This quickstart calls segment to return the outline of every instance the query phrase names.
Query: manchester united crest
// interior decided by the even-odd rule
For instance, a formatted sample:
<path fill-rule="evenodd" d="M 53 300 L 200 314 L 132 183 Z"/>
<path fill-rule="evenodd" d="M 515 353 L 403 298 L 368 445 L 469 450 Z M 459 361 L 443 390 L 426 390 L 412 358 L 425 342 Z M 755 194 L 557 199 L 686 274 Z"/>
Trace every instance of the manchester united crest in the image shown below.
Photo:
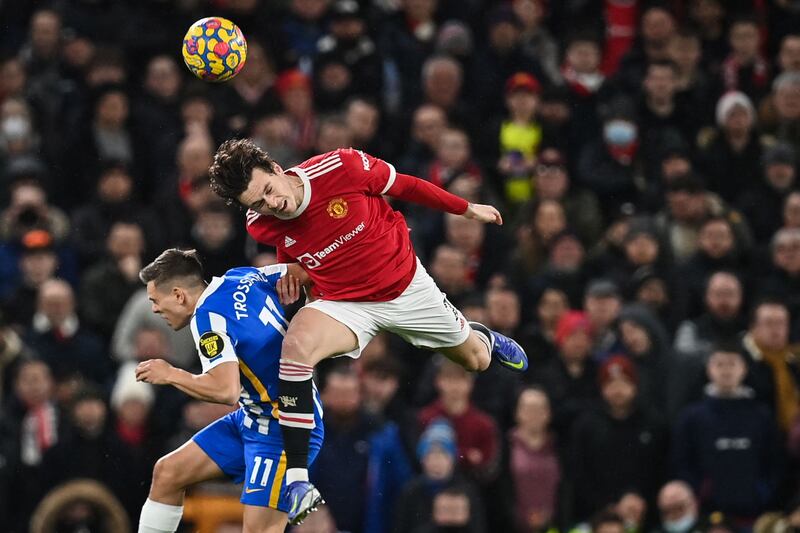
<path fill-rule="evenodd" d="M 330 216 L 335 219 L 340 219 L 345 217 L 348 213 L 348 204 L 343 198 L 339 197 L 340 198 L 335 198 L 330 201 L 327 207 L 327 211 Z"/>

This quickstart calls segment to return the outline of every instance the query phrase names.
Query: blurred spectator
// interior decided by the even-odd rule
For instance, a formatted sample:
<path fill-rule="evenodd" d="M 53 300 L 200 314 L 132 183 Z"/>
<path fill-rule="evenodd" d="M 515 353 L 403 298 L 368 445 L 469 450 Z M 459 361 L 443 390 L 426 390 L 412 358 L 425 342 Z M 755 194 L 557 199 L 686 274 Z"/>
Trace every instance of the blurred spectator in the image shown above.
<path fill-rule="evenodd" d="M 244 255 L 244 241 L 242 232 L 237 231 L 231 210 L 228 206 L 215 203 L 198 212 L 191 230 L 189 245 L 200 253 L 207 273 L 211 275 L 222 275 L 229 269 L 246 263 Z"/>
<path fill-rule="evenodd" d="M 107 342 L 113 333 L 117 318 L 128 300 L 136 290 L 140 288 L 139 272 L 143 265 L 142 261 L 145 248 L 145 242 L 142 230 L 136 223 L 117 222 L 110 227 L 106 245 L 106 259 L 86 270 L 82 280 L 79 295 L 79 312 L 88 327 L 103 337 Z"/>
<path fill-rule="evenodd" d="M 709 275 L 705 286 L 704 299 L 704 312 L 696 318 L 682 322 L 675 335 L 674 348 L 680 355 L 705 360 L 714 345 L 735 343 L 746 326 L 743 311 L 743 290 L 741 282 L 737 276 L 724 270 Z"/>
<path fill-rule="evenodd" d="M 726 10 L 724 2 L 720 0 L 695 0 L 690 3 L 689 10 L 690 22 L 697 26 L 702 45 L 702 50 L 704 61 L 712 72 L 717 72 L 729 49 L 729 44 L 725 32 Z"/>
<path fill-rule="evenodd" d="M 445 418 L 451 422 L 456 431 L 459 463 L 467 475 L 476 480 L 483 483 L 491 481 L 497 474 L 500 456 L 498 428 L 493 420 L 485 413 L 474 406 L 470 399 L 473 388 L 474 376 L 455 363 L 442 359 L 436 375 L 435 382 L 438 398 L 435 402 L 422 409 L 419 414 L 419 423 L 423 429 L 437 418 Z"/>
<path fill-rule="evenodd" d="M 423 104 L 413 111 L 410 140 L 405 152 L 400 158 L 399 171 L 408 173 L 417 176 L 424 176 L 425 171 L 433 160 L 436 152 L 441 135 L 448 124 L 446 114 L 440 107 L 429 104 Z"/>
<path fill-rule="evenodd" d="M 599 236 L 603 225 L 600 209 L 596 196 L 588 190 L 583 189 L 573 182 L 570 176 L 566 161 L 562 153 L 557 148 L 545 147 L 540 152 L 532 178 L 536 199 L 541 201 L 546 200 L 554 200 L 562 203 L 570 227 L 576 231 L 584 244 L 595 242 Z M 519 211 L 524 214 L 530 207 L 522 206 Z"/>
<path fill-rule="evenodd" d="M 632 102 L 626 98 L 618 97 L 601 109 L 602 125 L 602 136 L 586 145 L 577 158 L 577 177 L 580 184 L 586 187 L 597 195 L 606 216 L 610 215 L 626 202 L 635 202 L 646 183 L 639 148 L 640 139 L 635 117 L 635 112 Z"/>
<path fill-rule="evenodd" d="M 622 298 L 618 286 L 612 281 L 605 279 L 596 279 L 588 284 L 585 295 L 583 305 L 585 316 L 589 323 L 593 344 L 592 351 L 596 357 L 602 358 L 608 355 L 609 351 L 615 346 L 618 339 L 614 330 L 622 305 Z"/>
<path fill-rule="evenodd" d="M 702 507 L 709 510 L 719 510 L 740 519 L 754 519 L 771 504 L 782 475 L 781 452 L 774 421 L 766 406 L 756 400 L 752 388 L 741 386 L 748 370 L 744 358 L 737 348 L 716 347 L 708 360 L 707 371 L 710 382 L 705 391 L 706 396 L 702 402 L 691 405 L 685 411 L 675 431 L 674 461 L 678 476 L 691 484 L 699 494 Z"/>
<path fill-rule="evenodd" d="M 408 111 L 420 101 L 422 93 L 420 75 L 423 62 L 433 52 L 438 23 L 435 17 L 438 0 L 418 0 L 399 3 L 399 10 L 393 16 L 388 17 L 382 30 L 379 46 L 384 56 L 391 59 L 391 67 L 395 71 L 401 95 L 401 107 Z"/>
<path fill-rule="evenodd" d="M 138 152 L 137 139 L 129 123 L 130 113 L 130 103 L 128 94 L 122 86 L 107 85 L 97 88 L 93 96 L 92 109 L 89 119 L 82 124 L 85 131 L 81 132 L 73 138 L 67 165 L 70 169 L 69 176 L 65 177 L 56 192 L 60 204 L 73 208 L 82 200 L 78 193 L 83 190 L 94 190 L 96 178 L 101 170 L 98 162 L 113 160 L 122 162 L 129 168 L 139 168 L 142 162 Z M 143 190 L 148 193 L 153 185 L 148 184 Z M 142 177 L 150 178 L 155 177 L 151 172 Z M 150 132 L 154 137 L 157 133 Z M 165 164 L 171 165 L 171 160 Z M 141 173 L 134 170 L 134 174 Z"/>
<path fill-rule="evenodd" d="M 621 346 L 624 352 L 635 365 L 639 379 L 638 388 L 638 399 L 641 406 L 648 411 L 661 413 L 665 412 L 667 404 L 665 381 L 667 375 L 668 365 L 672 356 L 664 327 L 653 314 L 646 307 L 639 305 L 630 305 L 622 309 L 619 319 L 619 335 Z"/>
<path fill-rule="evenodd" d="M 34 229 L 47 230 L 56 242 L 62 242 L 70 232 L 69 220 L 63 211 L 57 207 L 50 205 L 44 188 L 40 183 L 30 180 L 23 180 L 12 185 L 10 189 L 10 202 L 0 216 L 0 236 L 5 240 L 19 239 L 27 232 Z"/>
<path fill-rule="evenodd" d="M 142 465 L 137 465 L 128 449 L 109 428 L 108 419 L 108 408 L 101 393 L 94 388 L 87 388 L 80 391 L 73 400 L 69 410 L 70 431 L 66 432 L 66 437 L 47 451 L 43 464 L 43 469 L 46 485 L 51 487 L 72 479 L 87 478 L 96 480 L 107 486 L 120 501 L 130 517 L 135 516 L 136 510 L 146 496 L 146 479 L 142 479 Z"/>
<path fill-rule="evenodd" d="M 562 469 L 553 435 L 548 431 L 551 415 L 550 402 L 544 389 L 532 387 L 524 389 L 519 396 L 516 412 L 517 425 L 509 432 L 509 465 L 515 493 L 513 508 L 516 530 L 521 533 L 530 533 L 540 531 L 557 520 L 558 493 L 562 475 Z"/>
<path fill-rule="evenodd" d="M 800 311 L 800 296 L 794 291 L 800 282 L 800 230 L 783 228 L 777 231 L 773 236 L 770 243 L 770 262 L 766 267 L 766 272 L 760 277 L 756 287 L 758 295 L 783 299 L 792 313 Z"/>
<path fill-rule="evenodd" d="M 741 91 L 753 100 L 759 101 L 768 91 L 768 84 L 770 79 L 769 66 L 765 58 L 760 55 L 760 45 L 761 29 L 756 19 L 748 17 L 740 17 L 733 21 L 729 28 L 729 38 L 731 53 L 722 63 L 721 73 L 724 89 L 728 91 Z"/>
<path fill-rule="evenodd" d="M 30 532 L 35 533 L 48 533 L 52 531 L 90 531 L 99 530 L 126 533 L 130 531 L 130 519 L 117 498 L 101 483 L 84 479 L 64 483 L 54 488 L 46 494 L 35 510 L 30 525 Z"/>
<path fill-rule="evenodd" d="M 605 76 L 600 69 L 602 56 L 602 49 L 594 35 L 577 33 L 568 40 L 565 48 L 563 65 L 560 71 L 570 95 L 570 102 L 573 107 L 572 115 L 573 131 L 570 148 L 578 153 L 591 138 L 600 133 L 600 123 L 597 111 L 597 104 L 604 96 L 608 89 Z"/>
<path fill-rule="evenodd" d="M 796 176 L 797 160 L 796 153 L 793 147 L 785 143 L 779 143 L 765 150 L 762 160 L 763 170 L 759 176 L 751 181 L 749 186 L 739 198 L 738 204 L 752 228 L 754 236 L 757 242 L 767 242 L 782 225 L 782 207 L 788 195 L 798 188 Z"/>
<path fill-rule="evenodd" d="M 575 420 L 599 400 L 599 391 L 596 379 L 596 365 L 591 358 L 591 327 L 585 313 L 570 311 L 563 315 L 558 322 L 555 332 L 555 343 L 558 349 L 558 358 L 552 360 L 543 367 L 540 373 L 530 376 L 529 380 L 541 384 L 546 391 L 553 407 L 553 417 L 552 426 L 557 436 L 560 446 L 566 446 L 569 440 L 570 431 Z"/>
<path fill-rule="evenodd" d="M 755 389 L 756 398 L 770 406 L 780 429 L 784 432 L 788 430 L 800 410 L 800 367 L 793 349 L 789 344 L 789 312 L 785 305 L 776 300 L 764 300 L 754 306 L 749 330 L 743 339 L 748 368 L 746 384 Z"/>
<path fill-rule="evenodd" d="M 112 360 L 105 354 L 100 338 L 82 327 L 77 317 L 75 297 L 72 289 L 65 281 L 52 279 L 41 284 L 37 298 L 37 306 L 30 331 L 26 338 L 27 342 L 51 368 L 56 379 L 61 380 L 76 374 L 98 385 L 106 385 L 111 377 L 112 369 Z"/>
<path fill-rule="evenodd" d="M 303 160 L 292 144 L 291 138 L 292 134 L 291 127 L 291 122 L 286 114 L 277 112 L 272 112 L 259 117 L 254 120 L 253 126 L 251 134 L 253 139 L 259 146 L 270 154 L 275 160 L 289 162 L 289 164 Z"/>
<path fill-rule="evenodd" d="M 135 373 L 136 362 L 131 361 L 121 366 L 118 372 L 110 397 L 110 403 L 114 416 L 114 432 L 121 442 L 127 446 L 143 472 L 147 472 L 147 465 L 155 462 L 160 455 L 161 450 L 155 445 L 154 436 L 156 425 L 151 422 L 156 394 L 152 385 L 136 380 Z M 147 481 L 147 473 L 142 481 Z"/>
<path fill-rule="evenodd" d="M 11 57 L 0 61 L 0 105 L 8 98 L 24 98 L 24 91 L 27 79 L 27 73 L 22 63 L 19 58 Z"/>
<path fill-rule="evenodd" d="M 141 163 L 137 162 L 142 168 L 145 185 L 144 192 L 149 193 L 159 186 L 162 179 L 167 179 L 174 169 L 174 154 L 183 133 L 183 126 L 180 119 L 180 99 L 183 80 L 173 55 L 156 55 L 148 60 L 143 83 L 143 93 L 133 106 L 137 132 L 142 138 L 142 142 L 151 147 L 146 153 L 146 159 Z"/>
<path fill-rule="evenodd" d="M 512 76 L 520 72 L 528 73 L 538 80 L 546 79 L 537 58 L 523 45 L 522 36 L 523 25 L 510 5 L 498 4 L 491 8 L 485 19 L 486 37 L 485 45 L 477 50 L 473 62 L 470 84 L 473 103 L 477 111 L 484 116 L 493 116 L 503 112 L 502 102 L 497 98 L 501 93 L 503 87 Z"/>
<path fill-rule="evenodd" d="M 640 533 L 644 531 L 648 508 L 647 502 L 643 499 L 641 495 L 635 492 L 626 492 L 615 505 L 615 511 L 623 521 L 625 533 Z"/>
<path fill-rule="evenodd" d="M 438 106 L 446 112 L 449 122 L 472 129 L 474 125 L 474 118 L 466 107 L 462 97 L 462 89 L 464 81 L 464 72 L 460 63 L 449 56 L 432 56 L 426 60 L 422 67 L 421 77 L 423 86 L 423 101 Z"/>
<path fill-rule="evenodd" d="M 683 27 L 678 29 L 670 41 L 668 51 L 669 60 L 675 64 L 676 70 L 676 100 L 681 101 L 686 105 L 692 115 L 703 124 L 713 121 L 713 113 L 712 104 L 717 92 L 717 81 L 711 72 L 705 69 L 703 62 L 704 56 L 700 36 L 695 30 Z"/>
<path fill-rule="evenodd" d="M 643 100 L 638 111 L 638 137 L 641 151 L 646 167 L 646 178 L 651 182 L 659 179 L 658 157 L 668 136 L 678 136 L 682 139 L 693 143 L 699 128 L 696 117 L 677 98 L 677 68 L 670 60 L 651 61 L 647 66 L 642 84 Z"/>
<path fill-rule="evenodd" d="M 314 71 L 316 80 L 316 100 L 320 110 L 332 110 L 340 108 L 347 98 L 356 94 L 375 98 L 379 96 L 383 85 L 383 61 L 377 50 L 376 44 L 367 33 L 367 20 L 357 0 L 335 0 L 329 10 L 329 33 L 321 38 L 317 43 Z M 342 72 L 332 72 L 331 68 Z"/>
<path fill-rule="evenodd" d="M 648 64 L 667 59 L 669 51 L 668 46 L 676 30 L 676 22 L 673 14 L 665 4 L 656 3 L 643 9 L 639 23 L 639 32 L 638 37 L 630 51 L 623 57 L 616 78 L 622 89 L 630 94 L 635 94 L 646 74 Z"/>
<path fill-rule="evenodd" d="M 482 288 L 486 287 L 492 275 L 502 270 L 506 256 L 504 248 L 505 240 L 503 235 L 495 231 L 495 228 L 452 214 L 444 214 L 446 244 L 452 245 L 467 255 L 468 267 L 467 275 L 468 280 L 476 286 Z"/>
<path fill-rule="evenodd" d="M 450 487 L 438 493 L 434 498 L 432 504 L 433 508 L 430 523 L 415 530 L 414 533 L 442 533 L 455 530 L 467 533 L 482 533 L 486 531 L 485 527 L 476 517 L 476 511 L 473 507 L 468 494 L 462 487 Z"/>
<path fill-rule="evenodd" d="M 143 204 L 137 192 L 134 180 L 126 166 L 119 162 L 112 161 L 105 163 L 97 181 L 95 197 L 73 211 L 72 216 L 72 242 L 75 247 L 82 265 L 89 265 L 105 252 L 109 229 L 117 222 L 129 223 L 134 222 L 144 231 L 145 242 L 149 250 L 158 250 L 164 239 L 160 225 L 160 219 L 150 206 Z"/>
<path fill-rule="evenodd" d="M 27 526 L 25 522 L 40 497 L 45 486 L 41 477 L 42 473 L 41 464 L 46 451 L 58 442 L 60 429 L 60 414 L 54 398 L 54 387 L 52 375 L 47 365 L 42 360 L 32 359 L 20 363 L 14 378 L 14 395 L 3 410 L 4 431 L 10 437 L 10 441 L 4 443 L 5 452 L 15 454 L 10 457 L 10 463 L 16 467 L 10 478 L 9 504 L 8 509 L 11 515 L 9 522 L 12 530 L 24 531 Z"/>
<path fill-rule="evenodd" d="M 657 529 L 655 533 L 698 533 L 702 531 L 700 523 L 699 505 L 691 487 L 685 481 L 674 480 L 665 484 L 659 491 L 657 503 L 660 516 L 661 527 Z"/>
<path fill-rule="evenodd" d="M 525 217 L 516 232 L 517 244 L 511 255 L 512 271 L 521 281 L 538 273 L 547 261 L 548 252 L 552 244 L 553 239 L 567 229 L 567 218 L 563 205 L 555 200 L 542 200 L 529 205 L 526 211 L 520 215 Z"/>
<path fill-rule="evenodd" d="M 52 236 L 44 230 L 32 230 L 25 234 L 21 241 L 22 248 L 20 252 L 19 265 L 20 279 L 15 291 L 9 295 L 3 306 L 4 311 L 7 315 L 10 322 L 25 328 L 29 327 L 36 310 L 36 299 L 41 285 L 54 277 L 59 267 L 59 259 L 54 249 Z"/>
<path fill-rule="evenodd" d="M 668 185 L 667 198 L 667 207 L 657 215 L 656 220 L 661 230 L 665 233 L 675 261 L 685 261 L 697 248 L 698 233 L 703 222 L 710 216 L 722 216 L 726 218 L 734 232 L 736 243 L 743 249 L 748 249 L 752 243 L 752 236 L 748 225 L 739 212 L 731 208 L 717 195 L 706 190 L 705 185 L 696 174 L 676 178 Z"/>
<path fill-rule="evenodd" d="M 0 411 L 12 397 L 13 389 L 13 380 L 23 362 L 34 358 L 35 354 L 31 351 L 29 347 L 23 343 L 21 337 L 14 328 L 10 325 L 5 317 L 0 314 Z"/>
<path fill-rule="evenodd" d="M 362 352 L 360 372 L 362 402 L 364 411 L 370 416 L 379 420 L 388 421 L 395 423 L 403 439 L 403 443 L 408 451 L 413 451 L 417 435 L 415 430 L 416 422 L 414 413 L 404 397 L 400 388 L 403 372 L 403 368 L 393 355 L 384 355 L 364 361 Z"/>
<path fill-rule="evenodd" d="M 431 183 L 446 189 L 453 179 L 465 173 L 479 180 L 481 179 L 481 171 L 472 158 L 470 142 L 468 135 L 464 130 L 456 128 L 448 128 L 441 133 L 439 142 L 436 149 L 436 157 L 428 169 L 427 178 Z"/>
<path fill-rule="evenodd" d="M 311 470 L 311 477 L 320 491 L 325 493 L 329 508 L 338 528 L 350 531 L 388 531 L 392 517 L 391 508 L 402 486 L 411 476 L 411 470 L 397 426 L 391 422 L 382 422 L 372 419 L 363 411 L 358 376 L 343 366 L 328 373 L 321 397 L 326 409 L 326 437 L 325 444 Z"/>
<path fill-rule="evenodd" d="M 800 192 L 794 191 L 786 195 L 782 209 L 782 222 L 784 228 L 795 229 L 800 228 Z"/>
<path fill-rule="evenodd" d="M 280 19 L 280 30 L 286 47 L 284 61 L 295 63 L 308 67 L 315 52 L 317 44 L 324 34 L 323 29 L 324 16 L 330 4 L 330 0 L 289 0 L 288 5 L 289 11 Z"/>
<path fill-rule="evenodd" d="M 772 85 L 773 103 L 774 109 L 767 110 L 762 117 L 762 131 L 780 141 L 786 142 L 792 145 L 796 151 L 800 149 L 800 72 L 784 72 L 774 80 Z"/>
<path fill-rule="evenodd" d="M 700 164 L 701 170 L 708 179 L 708 188 L 729 202 L 736 201 L 745 192 L 759 183 L 761 172 L 761 160 L 762 148 L 755 129 L 756 117 L 752 101 L 744 93 L 737 91 L 730 91 L 720 98 L 716 106 L 716 128 L 698 141 L 701 145 Z"/>
<path fill-rule="evenodd" d="M 566 294 L 561 290 L 555 287 L 550 287 L 544 289 L 535 301 L 535 317 L 533 323 L 525 329 L 519 339 L 530 358 L 530 365 L 540 368 L 557 357 L 557 348 L 555 342 L 555 336 L 560 319 L 569 310 L 569 302 Z M 534 369 L 523 375 L 523 379 L 528 380 L 537 373 Z"/>
<path fill-rule="evenodd" d="M 352 137 L 348 126 L 345 120 L 336 114 L 320 118 L 318 125 L 318 131 L 314 151 L 317 153 L 325 153 L 333 151 L 340 148 L 349 148 L 352 144 Z"/>
<path fill-rule="evenodd" d="M 601 510 L 592 517 L 590 523 L 590 531 L 593 533 L 625 533 L 625 524 L 622 517 L 613 510 Z"/>
<path fill-rule="evenodd" d="M 410 533 L 416 531 L 431 519 L 433 511 L 433 499 L 441 492 L 451 487 L 457 487 L 464 491 L 469 499 L 472 510 L 472 520 L 477 524 L 484 524 L 483 508 L 477 488 L 468 480 L 463 477 L 457 466 L 457 445 L 455 432 L 449 422 L 444 419 L 435 419 L 421 435 L 417 447 L 417 456 L 422 468 L 422 473 L 407 483 L 398 498 L 395 508 L 393 529 L 394 533 Z"/>
<path fill-rule="evenodd" d="M 280 104 L 276 86 L 277 73 L 273 58 L 266 48 L 258 40 L 248 39 L 248 48 L 247 61 L 241 72 L 229 83 L 227 83 L 217 95 L 220 116 L 226 120 L 226 128 L 235 133 L 245 132 L 252 117 L 276 113 L 280 108 Z M 323 3 L 324 0 L 313 0 L 317 3 Z"/>
<path fill-rule="evenodd" d="M 290 138 L 292 147 L 303 157 L 308 157 L 316 139 L 317 119 L 314 106 L 312 84 L 310 78 L 298 69 L 291 69 L 281 73 L 276 80 L 275 85 L 279 99 L 291 123 Z"/>
<path fill-rule="evenodd" d="M 373 101 L 362 98 L 354 98 L 348 102 L 345 108 L 345 120 L 349 128 L 353 147 L 377 157 L 386 159 L 393 154 L 389 145 L 381 133 L 381 110 Z"/>
<path fill-rule="evenodd" d="M 756 522 L 753 528 L 756 533 L 777 533 L 780 531 L 786 531 L 800 526 L 800 496 L 795 495 L 784 508 L 784 512 L 772 512 L 762 515 Z"/>
<path fill-rule="evenodd" d="M 568 229 L 556 234 L 550 241 L 547 261 L 543 266 L 538 275 L 530 279 L 528 285 L 533 293 L 541 292 L 544 287 L 556 286 L 565 292 L 569 301 L 574 302 L 580 301 L 587 277 L 586 254 L 582 243 L 577 234 Z"/>
<path fill-rule="evenodd" d="M 577 517 L 587 517 L 620 498 L 625 492 L 634 489 L 648 499 L 654 498 L 658 487 L 663 477 L 663 467 L 666 456 L 666 433 L 660 422 L 649 413 L 638 408 L 635 401 L 638 388 L 638 375 L 634 365 L 624 356 L 612 356 L 602 365 L 598 373 L 598 377 L 604 401 L 603 410 L 588 410 L 576 421 L 572 431 L 570 463 L 573 483 L 575 511 Z"/>
<path fill-rule="evenodd" d="M 683 304 L 681 315 L 691 318 L 698 316 L 702 312 L 703 304 L 703 296 L 707 281 L 714 272 L 724 270 L 734 273 L 741 279 L 746 279 L 747 269 L 747 250 L 742 250 L 738 244 L 731 223 L 727 218 L 718 216 L 710 216 L 700 226 L 697 242 L 698 246 L 696 250 L 679 270 L 680 283 L 682 290 L 679 299 Z"/>
<path fill-rule="evenodd" d="M 442 244 L 434 250 L 430 264 L 430 273 L 440 288 L 448 295 L 448 299 L 456 303 L 473 289 L 473 284 L 469 278 L 468 258 L 463 251 L 449 244 Z"/>
<path fill-rule="evenodd" d="M 530 57 L 537 58 L 542 69 L 551 83 L 558 83 L 561 79 L 561 74 L 559 70 L 559 48 L 557 42 L 550 32 L 545 23 L 547 8 L 546 4 L 540 0 L 515 0 L 511 3 L 513 11 L 520 23 L 522 32 L 521 39 L 523 51 Z"/>
<path fill-rule="evenodd" d="M 542 138 L 542 129 L 536 118 L 536 114 L 541 90 L 540 82 L 528 72 L 518 72 L 507 79 L 505 86 L 505 103 L 507 111 L 507 119 L 502 122 L 497 130 L 492 132 L 493 138 L 489 141 L 499 148 L 499 152 L 495 152 L 489 144 L 486 149 L 492 150 L 489 154 L 500 154 L 492 162 L 499 172 L 501 181 L 498 186 L 503 192 L 506 202 L 512 206 L 523 203 L 531 198 L 532 190 L 530 178 L 533 172 Z"/>

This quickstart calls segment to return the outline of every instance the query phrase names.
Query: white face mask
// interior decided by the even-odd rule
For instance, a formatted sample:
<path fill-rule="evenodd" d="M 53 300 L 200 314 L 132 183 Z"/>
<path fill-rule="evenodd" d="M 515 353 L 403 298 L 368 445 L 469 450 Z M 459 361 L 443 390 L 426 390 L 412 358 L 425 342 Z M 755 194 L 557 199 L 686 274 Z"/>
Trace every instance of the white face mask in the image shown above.
<path fill-rule="evenodd" d="M 31 133 L 31 126 L 29 121 L 25 117 L 14 115 L 6 118 L 0 123 L 0 135 L 7 140 L 17 140 L 27 138 Z"/>
<path fill-rule="evenodd" d="M 624 120 L 613 120 L 605 124 L 604 129 L 604 137 L 609 144 L 616 146 L 625 146 L 636 140 L 637 130 L 636 125 Z"/>
<path fill-rule="evenodd" d="M 687 514 L 688 515 L 676 520 L 662 522 L 664 529 L 667 533 L 685 533 L 692 527 L 696 520 L 696 517 L 691 514 Z"/>

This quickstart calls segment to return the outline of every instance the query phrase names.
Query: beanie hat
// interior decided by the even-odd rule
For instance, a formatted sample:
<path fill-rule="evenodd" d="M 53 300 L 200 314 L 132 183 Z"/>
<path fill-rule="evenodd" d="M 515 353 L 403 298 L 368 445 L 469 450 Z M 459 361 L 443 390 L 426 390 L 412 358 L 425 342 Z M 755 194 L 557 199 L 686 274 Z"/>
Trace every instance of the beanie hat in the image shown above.
<path fill-rule="evenodd" d="M 135 371 L 136 363 L 132 362 L 123 365 L 119 370 L 117 379 L 111 394 L 111 405 L 114 410 L 118 410 L 127 400 L 137 400 L 151 407 L 155 399 L 155 394 L 153 390 L 153 385 L 136 380 Z"/>
<path fill-rule="evenodd" d="M 561 347 L 567 337 L 578 331 L 582 331 L 588 335 L 591 334 L 590 324 L 584 312 L 578 311 L 569 311 L 561 317 L 556 327 L 555 336 L 556 346 Z"/>
<path fill-rule="evenodd" d="M 719 126 L 723 126 L 729 113 L 737 106 L 743 107 L 747 112 L 751 121 L 755 121 L 755 110 L 751 100 L 746 94 L 738 91 L 731 91 L 724 94 L 717 103 L 716 112 L 716 121 Z"/>
<path fill-rule="evenodd" d="M 417 448 L 417 454 L 420 461 L 430 452 L 432 447 L 436 445 L 455 460 L 457 453 L 457 448 L 455 431 L 449 421 L 443 418 L 437 418 L 429 424 L 421 436 Z"/>
<path fill-rule="evenodd" d="M 598 380 L 601 388 L 613 379 L 624 378 L 636 386 L 638 383 L 638 373 L 634 364 L 629 358 L 622 355 L 615 355 L 608 358 L 601 366 L 598 373 Z"/>

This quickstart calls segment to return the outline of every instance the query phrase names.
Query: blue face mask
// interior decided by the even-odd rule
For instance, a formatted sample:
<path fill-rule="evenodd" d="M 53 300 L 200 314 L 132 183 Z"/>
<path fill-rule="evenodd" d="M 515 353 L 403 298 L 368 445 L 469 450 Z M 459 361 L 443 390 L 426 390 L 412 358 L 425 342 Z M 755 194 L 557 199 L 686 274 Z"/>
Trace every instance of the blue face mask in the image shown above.
<path fill-rule="evenodd" d="M 622 120 L 613 120 L 604 125 L 604 137 L 609 144 L 616 146 L 625 146 L 630 144 L 636 140 L 636 135 L 637 133 L 636 126 L 629 122 Z"/>
<path fill-rule="evenodd" d="M 664 530 L 668 533 L 686 533 L 692 526 L 695 523 L 696 517 L 692 516 L 692 514 L 689 514 L 677 520 L 663 522 L 663 526 Z"/>

